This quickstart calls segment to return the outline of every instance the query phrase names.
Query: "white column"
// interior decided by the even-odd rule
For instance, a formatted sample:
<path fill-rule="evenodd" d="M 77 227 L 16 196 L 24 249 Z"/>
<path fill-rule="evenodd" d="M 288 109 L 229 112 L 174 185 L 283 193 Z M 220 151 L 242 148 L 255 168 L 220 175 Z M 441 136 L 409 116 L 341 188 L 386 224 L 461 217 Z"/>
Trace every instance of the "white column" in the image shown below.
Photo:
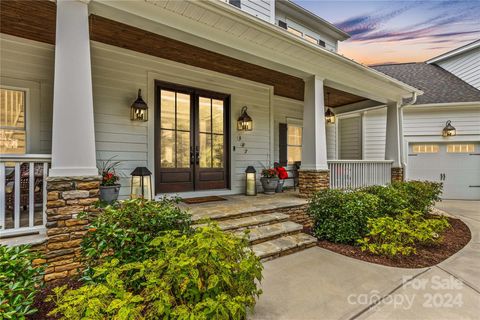
<path fill-rule="evenodd" d="M 402 168 L 402 156 L 403 132 L 401 114 L 400 103 L 395 102 L 387 104 L 386 136 L 385 155 L 385 160 L 394 160 L 393 167 L 396 168 Z"/>
<path fill-rule="evenodd" d="M 88 1 L 68 0 L 57 0 L 55 63 L 52 141 L 52 166 L 49 173 L 50 176 L 86 176 L 99 175 L 96 167 L 94 125 L 93 104 L 88 13 Z"/>
<path fill-rule="evenodd" d="M 301 170 L 328 170 L 327 159 L 327 152 L 326 137 L 324 96 L 323 83 L 323 79 L 316 76 L 311 76 L 305 83 L 304 107 L 303 124 L 303 137 L 302 160 Z"/>

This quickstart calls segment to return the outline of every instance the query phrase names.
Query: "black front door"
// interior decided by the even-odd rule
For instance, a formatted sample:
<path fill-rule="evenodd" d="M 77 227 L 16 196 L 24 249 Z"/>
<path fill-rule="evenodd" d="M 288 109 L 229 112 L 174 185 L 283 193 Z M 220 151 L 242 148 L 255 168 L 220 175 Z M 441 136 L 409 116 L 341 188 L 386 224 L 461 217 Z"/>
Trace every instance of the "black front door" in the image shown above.
<path fill-rule="evenodd" d="M 212 189 L 228 188 L 228 169 L 229 165 L 228 148 L 229 134 L 228 136 L 229 100 L 228 95 L 163 83 L 157 81 L 156 90 L 155 150 L 156 168 L 156 192 L 162 193 Z"/>

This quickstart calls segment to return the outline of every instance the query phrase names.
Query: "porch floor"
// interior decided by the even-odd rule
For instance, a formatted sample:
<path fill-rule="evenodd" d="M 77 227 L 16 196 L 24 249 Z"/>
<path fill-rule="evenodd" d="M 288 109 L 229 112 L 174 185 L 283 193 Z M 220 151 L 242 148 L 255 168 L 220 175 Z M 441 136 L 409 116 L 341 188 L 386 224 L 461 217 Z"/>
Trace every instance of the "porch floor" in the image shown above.
<path fill-rule="evenodd" d="M 226 201 L 218 201 L 196 204 L 188 204 L 181 202 L 179 205 L 180 207 L 188 210 L 192 215 L 192 220 L 196 221 L 207 218 L 222 220 L 234 216 L 238 216 L 247 213 L 261 211 L 271 210 L 302 205 L 307 203 L 307 199 L 300 198 L 298 192 L 292 191 L 287 191 L 273 195 L 267 195 L 260 192 L 257 196 L 235 195 L 222 196 Z"/>

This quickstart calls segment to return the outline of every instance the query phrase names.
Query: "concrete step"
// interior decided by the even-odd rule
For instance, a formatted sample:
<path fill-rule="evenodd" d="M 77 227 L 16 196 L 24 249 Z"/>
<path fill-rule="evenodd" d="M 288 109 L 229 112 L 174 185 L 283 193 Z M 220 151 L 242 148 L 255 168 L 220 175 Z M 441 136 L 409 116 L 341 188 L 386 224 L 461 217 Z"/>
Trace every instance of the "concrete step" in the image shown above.
<path fill-rule="evenodd" d="M 268 260 L 285 255 L 287 255 L 316 245 L 316 238 L 313 237 L 304 233 L 297 233 L 299 234 L 288 235 L 278 238 L 253 245 L 252 248 L 256 255 L 264 261 Z"/>
<path fill-rule="evenodd" d="M 243 230 L 236 230 L 233 232 L 235 235 L 242 236 L 248 231 L 247 237 L 251 245 L 254 245 L 263 242 L 275 239 L 283 236 L 292 235 L 296 234 L 302 231 L 303 227 L 302 225 L 289 221 L 282 222 L 260 226 L 256 226 L 252 228 L 246 229 L 249 231 Z"/>
<path fill-rule="evenodd" d="M 285 221 L 289 219 L 288 215 L 281 213 L 270 213 L 266 214 L 259 214 L 240 218 L 225 220 L 221 220 L 217 222 L 220 228 L 225 231 L 232 230 L 240 230 L 255 227 L 267 225 Z"/>

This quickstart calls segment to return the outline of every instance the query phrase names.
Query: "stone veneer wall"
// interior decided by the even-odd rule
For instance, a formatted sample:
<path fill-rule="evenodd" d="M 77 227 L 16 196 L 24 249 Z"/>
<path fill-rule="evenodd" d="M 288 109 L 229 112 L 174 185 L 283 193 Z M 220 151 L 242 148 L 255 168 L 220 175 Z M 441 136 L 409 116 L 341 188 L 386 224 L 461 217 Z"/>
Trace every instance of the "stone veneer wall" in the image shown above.
<path fill-rule="evenodd" d="M 329 188 L 329 170 L 303 170 L 299 169 L 299 193 L 300 197 L 306 198 L 310 198 L 314 193 L 320 190 L 327 189 Z"/>
<path fill-rule="evenodd" d="M 399 182 L 404 181 L 404 169 L 400 167 L 392 167 L 391 170 L 391 181 L 394 182 Z"/>
<path fill-rule="evenodd" d="M 61 279 L 76 274 L 81 267 L 80 258 L 80 244 L 84 235 L 86 234 L 89 221 L 76 218 L 80 212 L 95 212 L 96 210 L 93 205 L 99 198 L 99 189 L 101 177 L 48 177 L 46 181 L 47 185 L 47 210 L 46 208 L 47 222 L 46 227 L 47 238 L 45 242 L 34 247 L 43 253 L 43 259 L 35 261 L 35 263 L 46 263 L 47 266 L 44 278 L 45 282 Z"/>
<path fill-rule="evenodd" d="M 305 231 L 309 231 L 313 226 L 313 221 L 310 216 L 308 216 L 307 212 L 308 204 L 299 205 L 295 206 L 272 209 L 272 210 L 261 211 L 262 214 L 275 213 L 281 213 L 289 215 L 290 219 L 289 220 L 296 223 L 303 225 Z"/>

